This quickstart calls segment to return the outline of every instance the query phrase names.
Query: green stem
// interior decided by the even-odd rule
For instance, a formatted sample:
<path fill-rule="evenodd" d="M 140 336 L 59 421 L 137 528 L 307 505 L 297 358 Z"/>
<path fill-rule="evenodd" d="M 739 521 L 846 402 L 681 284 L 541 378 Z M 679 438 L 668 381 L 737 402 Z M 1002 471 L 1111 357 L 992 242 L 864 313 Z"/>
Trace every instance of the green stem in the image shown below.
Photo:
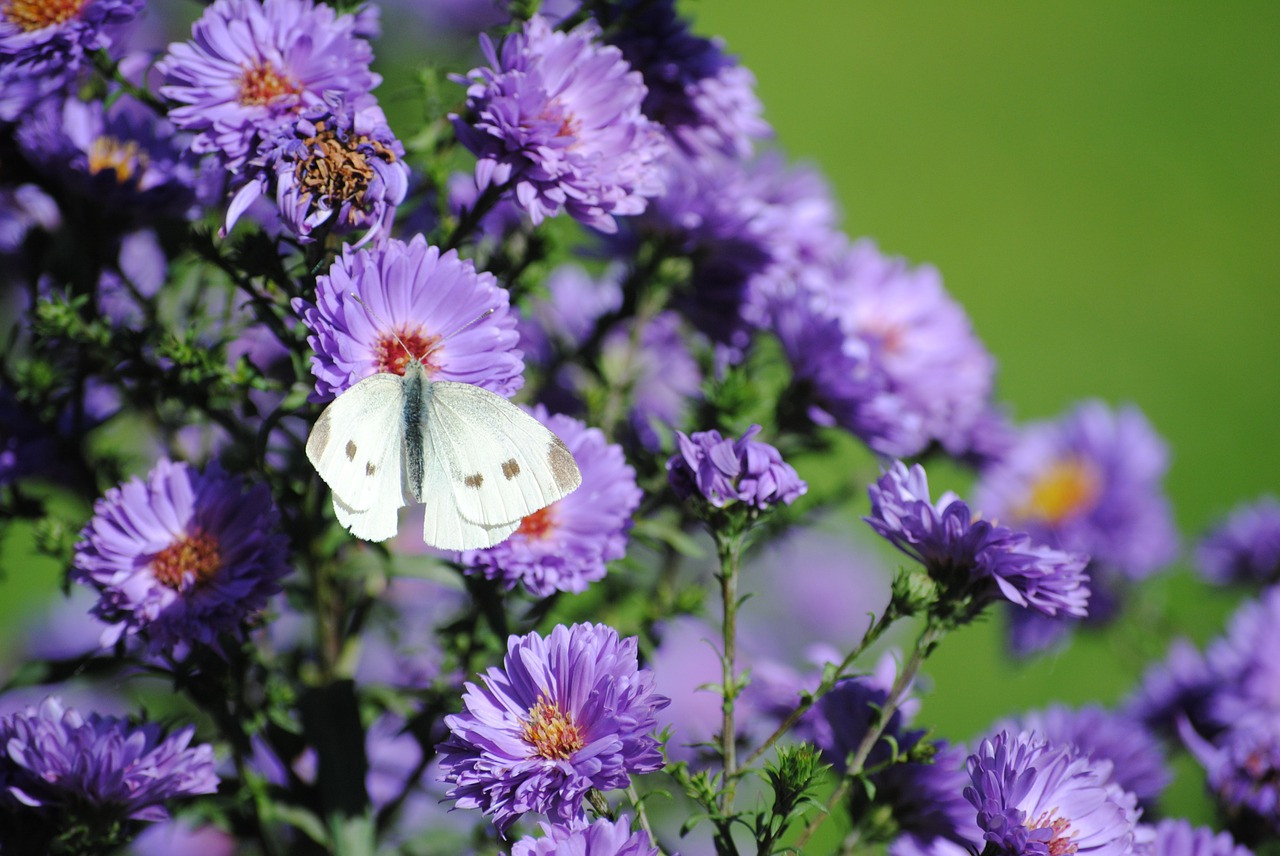
<path fill-rule="evenodd" d="M 854 779 L 862 772 L 868 757 L 902 703 L 923 662 L 945 634 L 944 630 L 930 621 L 921 632 L 909 658 L 902 668 L 890 690 L 886 700 L 851 757 L 845 776 L 826 802 L 826 811 L 821 813 L 810 822 L 796 842 L 795 847 L 801 851 L 817 829 L 845 797 Z"/>
<path fill-rule="evenodd" d="M 743 535 L 735 534 L 728 537 L 717 535 L 717 547 L 720 563 L 719 578 L 723 611 L 722 638 L 723 642 L 722 671 L 723 676 L 721 750 L 724 773 L 724 789 L 721 802 L 721 813 L 731 815 L 736 792 L 737 776 L 735 709 L 737 691 L 736 658 L 736 616 L 738 605 L 738 587 Z"/>
<path fill-rule="evenodd" d="M 883 615 L 870 626 L 858 644 L 844 659 L 828 679 L 824 680 L 814 692 L 801 700 L 769 737 L 746 758 L 745 766 L 752 765 L 798 722 L 801 717 L 824 695 L 834 687 L 835 683 L 842 679 L 853 664 L 870 646 L 874 644 L 899 617 L 892 609 L 887 609 Z"/>

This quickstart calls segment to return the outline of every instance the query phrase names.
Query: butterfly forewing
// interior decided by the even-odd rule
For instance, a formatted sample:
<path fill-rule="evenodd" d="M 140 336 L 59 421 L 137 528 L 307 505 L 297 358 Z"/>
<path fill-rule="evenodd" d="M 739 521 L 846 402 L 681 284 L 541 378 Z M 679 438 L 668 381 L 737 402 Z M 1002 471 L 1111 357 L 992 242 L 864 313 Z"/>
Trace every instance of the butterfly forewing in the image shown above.
<path fill-rule="evenodd" d="M 426 485 L 449 484 L 455 510 L 464 520 L 490 530 L 503 529 L 568 494 L 581 483 L 581 474 L 566 447 L 553 432 L 500 396 L 470 384 L 436 382 L 424 397 L 424 436 L 432 439 L 429 467 L 438 468 L 436 478 L 423 479 Z"/>
<path fill-rule="evenodd" d="M 397 502 L 396 508 L 404 504 L 400 488 L 403 465 L 404 430 L 404 382 L 399 375 L 381 373 L 364 379 L 346 391 L 326 407 L 307 438 L 306 455 L 333 492 L 336 506 L 339 500 L 349 512 L 368 512 L 376 508 L 384 520 L 388 503 Z M 386 491 L 389 483 L 396 487 L 391 491 Z"/>

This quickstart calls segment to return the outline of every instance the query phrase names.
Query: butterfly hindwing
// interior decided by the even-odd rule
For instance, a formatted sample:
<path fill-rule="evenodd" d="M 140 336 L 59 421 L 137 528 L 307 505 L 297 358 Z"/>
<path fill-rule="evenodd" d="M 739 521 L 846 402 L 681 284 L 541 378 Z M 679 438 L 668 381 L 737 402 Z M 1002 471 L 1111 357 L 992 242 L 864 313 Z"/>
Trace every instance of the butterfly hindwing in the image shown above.
<path fill-rule="evenodd" d="M 512 532 L 522 518 L 562 498 L 581 484 L 581 473 L 564 443 L 546 427 L 499 395 L 469 384 L 436 381 L 424 397 L 422 430 L 425 438 L 430 438 L 429 467 L 433 477 L 424 478 L 423 501 L 433 505 L 436 500 L 426 495 L 443 487 L 450 493 L 458 516 L 493 533 L 509 527 Z"/>
<path fill-rule="evenodd" d="M 344 392 L 326 407 L 310 433 L 306 446 L 307 456 L 333 493 L 337 511 L 339 501 L 347 512 L 377 512 L 380 522 L 385 520 L 388 506 L 394 502 L 397 509 L 404 504 L 402 485 L 404 434 L 404 382 L 399 375 L 381 373 L 365 378 Z"/>

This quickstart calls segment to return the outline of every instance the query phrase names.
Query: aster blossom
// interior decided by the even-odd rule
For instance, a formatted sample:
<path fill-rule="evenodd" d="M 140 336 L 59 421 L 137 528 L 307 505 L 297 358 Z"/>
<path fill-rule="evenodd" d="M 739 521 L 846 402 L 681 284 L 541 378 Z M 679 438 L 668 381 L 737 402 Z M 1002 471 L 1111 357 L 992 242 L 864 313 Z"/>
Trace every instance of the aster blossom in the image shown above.
<path fill-rule="evenodd" d="M 470 260 L 461 259 L 455 251 L 442 252 L 417 234 L 408 243 L 395 239 L 357 250 L 346 244 L 326 275 L 318 276 L 315 303 L 296 298 L 292 305 L 309 329 L 308 343 L 313 348 L 312 373 L 317 378 L 313 400 L 328 401 L 359 381 L 377 372 L 403 373 L 410 358 L 423 358 L 428 379 L 467 382 L 508 397 L 522 386 L 523 362 L 513 316 L 509 311 L 507 293 L 490 273 L 478 273 Z"/>
<path fill-rule="evenodd" d="M 716 430 L 686 434 L 677 431 L 679 451 L 667 461 L 668 478 L 678 497 L 684 499 L 699 497 L 715 508 L 722 508 L 732 503 L 741 503 L 755 510 L 764 510 L 778 503 L 789 505 L 807 491 L 807 486 L 773 446 L 753 439 L 763 428 L 753 424 L 739 439 L 725 438 Z"/>
<path fill-rule="evenodd" d="M 631 833 L 629 817 L 622 815 L 616 822 L 602 817 L 589 825 L 571 826 L 541 824 L 543 837 L 528 836 L 515 843 L 512 849 L 512 856 L 556 856 L 560 854 L 576 854 L 580 856 L 658 856 L 660 849 L 651 845 L 648 834 L 643 831 Z"/>
<path fill-rule="evenodd" d="M 1266 496 L 1236 509 L 1201 540 L 1196 551 L 1196 566 L 1206 579 L 1216 583 L 1259 583 L 1266 584 L 1280 582 L 1280 502 L 1274 496 Z"/>
<path fill-rule="evenodd" d="M 143 0 L 66 0 L 56 3 L 39 0 L 8 0 L 0 6 L 0 121 L 13 121 L 38 102 L 70 87 L 79 71 L 91 64 L 91 53 L 111 47 L 112 42 L 110 28 L 134 19 L 143 8 Z"/>
<path fill-rule="evenodd" d="M 91 612 L 109 625 L 102 644 L 111 645 L 124 634 L 144 637 L 151 652 L 180 656 L 195 644 L 221 650 L 219 638 L 223 633 L 239 638 L 244 621 L 264 607 L 270 597 L 280 591 L 280 579 L 290 570 L 286 560 L 287 539 L 278 532 L 279 515 L 264 484 L 246 490 L 243 481 L 224 472 L 215 462 L 202 473 L 186 463 L 161 459 L 145 479 L 135 478 L 109 491 L 95 503 L 93 517 L 85 527 L 76 546 L 71 579 L 96 588 L 101 598 Z"/>
<path fill-rule="evenodd" d="M 1132 853 L 1137 812 L 1134 797 L 1107 781 L 1111 763 L 1091 761 L 1070 747 L 1057 747 L 1029 732 L 1015 736 L 1004 731 L 985 741 L 966 763 L 971 784 L 963 790 L 965 798 L 978 810 L 977 821 L 986 845 L 982 853 L 1004 856 L 1055 856 L 1072 853 L 1094 856 L 1127 856 Z"/>
<path fill-rule="evenodd" d="M 482 678 L 482 686 L 468 683 L 463 697 L 464 711 L 444 719 L 452 734 L 438 747 L 442 780 L 452 785 L 448 795 L 459 808 L 476 808 L 491 816 L 500 834 L 527 812 L 541 813 L 554 823 L 567 824 L 581 819 L 583 799 L 589 789 L 608 790 L 626 787 L 632 774 L 656 771 L 664 763 L 655 734 L 656 715 L 669 701 L 653 691 L 653 673 L 638 668 L 636 638 L 621 639 L 613 628 L 587 623 L 556 627 L 546 639 L 536 633 L 510 637 L 502 669 L 492 667 Z"/>
<path fill-rule="evenodd" d="M 401 144 L 391 132 L 381 108 L 371 102 L 354 111 L 336 99 L 304 109 L 293 122 L 278 129 L 264 145 L 265 153 L 252 161 L 262 167 L 232 198 L 222 232 L 228 232 L 248 206 L 265 194 L 274 196 L 282 223 L 304 244 L 315 240 L 312 232 L 343 234 L 360 228 L 368 231 L 355 247 L 388 232 L 397 206 L 405 199 L 410 174 Z"/>
<path fill-rule="evenodd" d="M 1151 827 L 1139 827 L 1141 840 L 1134 848 L 1135 856 L 1254 856 L 1249 849 L 1235 842 L 1228 832 L 1219 833 L 1204 827 L 1193 827 L 1185 820 L 1167 818 Z"/>
<path fill-rule="evenodd" d="M 598 44 L 600 29 L 594 21 L 586 21 L 567 33 L 554 31 L 542 16 L 533 16 L 520 32 L 507 36 L 499 52 L 485 34 L 480 42 L 489 66 L 470 71 L 466 115 L 451 115 L 458 140 L 477 157 L 476 182 L 479 190 L 510 187 L 516 204 L 528 213 L 534 225 L 563 211 L 584 224 L 609 234 L 617 229 L 615 216 L 638 215 L 663 188 L 657 164 L 667 145 L 662 130 L 639 110 L 647 91 L 638 72 L 632 71 L 617 48 Z"/>
<path fill-rule="evenodd" d="M 512 536 L 494 547 L 462 553 L 459 559 L 465 568 L 513 586 L 519 582 L 534 596 L 544 597 L 558 590 L 575 593 L 585 591 L 588 584 L 605 577 L 607 562 L 624 557 L 633 514 L 644 494 L 637 485 L 635 471 L 627 462 L 620 446 L 609 443 L 602 432 L 568 416 L 550 413 L 540 404 L 530 411 L 532 416 L 553 431 L 567 446 L 582 473 L 582 484 L 574 492 L 525 518 Z"/>
<path fill-rule="evenodd" d="M 356 103 L 380 83 L 380 77 L 369 70 L 373 52 L 363 37 L 362 19 L 309 0 L 217 0 L 194 22 L 191 41 L 172 44 L 156 68 L 166 76 L 160 93 L 178 105 L 169 110 L 169 118 L 178 128 L 193 133 L 192 151 L 213 156 L 228 170 L 237 171 L 269 137 L 304 108 L 322 104 L 328 95 Z"/>
<path fill-rule="evenodd" d="M 867 489 L 871 499 L 871 514 L 864 518 L 872 529 L 906 554 L 918 560 L 943 588 L 942 602 L 973 595 L 978 606 L 999 596 L 1014 604 L 1051 616 L 1060 614 L 1085 615 L 1089 594 L 1086 570 L 1087 556 L 1055 550 L 1032 542 L 1029 536 L 975 517 L 965 502 L 949 491 L 932 503 L 926 473 L 918 463 L 909 469 L 900 460 Z"/>
<path fill-rule="evenodd" d="M 0 819 L 0 842 L 4 842 L 12 825 L 31 822 L 20 815 L 25 812 L 52 819 L 63 828 L 76 821 L 105 816 L 115 820 L 158 821 L 169 817 L 164 803 L 172 799 L 214 793 L 219 783 L 211 745 L 192 745 L 194 725 L 168 735 L 156 723 L 133 724 L 113 716 L 85 715 L 64 706 L 58 697 L 48 697 L 39 705 L 0 718 Z M 10 844 L 31 844 L 31 840 L 13 840 Z"/>

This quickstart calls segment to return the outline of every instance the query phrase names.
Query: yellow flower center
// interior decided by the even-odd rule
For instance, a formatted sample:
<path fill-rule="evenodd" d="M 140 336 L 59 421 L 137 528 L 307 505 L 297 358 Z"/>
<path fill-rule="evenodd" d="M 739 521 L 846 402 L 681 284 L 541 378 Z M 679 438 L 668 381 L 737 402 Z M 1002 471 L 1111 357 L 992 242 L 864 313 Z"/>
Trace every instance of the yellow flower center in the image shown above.
<path fill-rule="evenodd" d="M 344 141 L 334 130 L 325 127 L 324 123 L 318 123 L 316 135 L 303 140 L 311 156 L 296 163 L 295 176 L 300 186 L 310 192 L 313 200 L 322 199 L 332 200 L 334 204 L 349 200 L 353 204 L 348 215 L 353 224 L 366 205 L 364 196 L 375 173 L 367 155 L 360 147 L 367 144 L 377 157 L 388 163 L 396 161 L 396 154 L 381 143 L 361 135 L 350 134 Z"/>
<path fill-rule="evenodd" d="M 146 156 L 136 141 L 119 139 L 105 136 L 94 139 L 88 155 L 88 165 L 90 173 L 114 172 L 117 183 L 124 184 L 142 171 L 146 164 Z"/>
<path fill-rule="evenodd" d="M 1039 520 L 1054 526 L 1070 518 L 1087 512 L 1093 508 L 1101 491 L 1101 477 L 1090 463 L 1078 458 L 1068 458 L 1054 463 L 1033 483 L 1026 501 L 1015 510 L 1015 516 L 1022 519 Z"/>
<path fill-rule="evenodd" d="M 298 84 L 269 63 L 261 62 L 255 65 L 244 69 L 240 84 L 239 103 L 246 106 L 256 106 L 268 104 L 280 97 L 298 94 L 301 88 Z"/>
<path fill-rule="evenodd" d="M 217 538 L 196 526 L 189 535 L 165 548 L 154 556 L 151 563 L 153 575 L 158 582 L 179 591 L 187 574 L 194 576 L 196 587 L 211 580 L 221 567 L 221 557 Z"/>
<path fill-rule="evenodd" d="M 1077 853 L 1078 845 L 1072 841 L 1074 833 L 1070 831 L 1070 823 L 1066 818 L 1058 817 L 1056 808 L 1045 812 L 1033 822 L 1027 822 L 1026 826 L 1030 830 L 1052 829 L 1053 837 L 1047 842 L 1049 856 L 1070 856 Z"/>
<path fill-rule="evenodd" d="M 548 701 L 545 697 L 540 697 L 538 702 L 529 711 L 522 733 L 523 739 L 533 746 L 537 755 L 548 760 L 567 760 L 586 744 L 579 727 L 553 703 Z"/>
<path fill-rule="evenodd" d="M 5 18 L 25 31 L 31 32 L 63 23 L 79 15 L 87 0 L 0 0 L 0 12 Z"/>

